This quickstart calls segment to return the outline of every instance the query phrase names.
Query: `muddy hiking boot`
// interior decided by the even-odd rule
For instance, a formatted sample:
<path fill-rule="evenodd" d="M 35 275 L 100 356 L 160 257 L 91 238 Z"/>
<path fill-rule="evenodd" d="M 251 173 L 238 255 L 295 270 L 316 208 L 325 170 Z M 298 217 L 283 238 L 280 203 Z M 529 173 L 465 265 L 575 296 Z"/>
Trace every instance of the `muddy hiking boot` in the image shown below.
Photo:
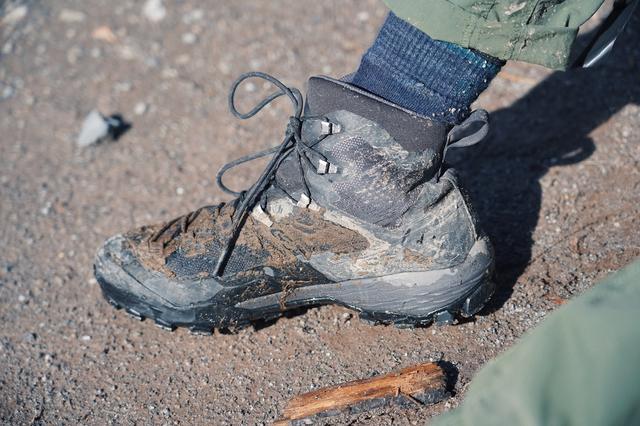
<path fill-rule="evenodd" d="M 306 105 L 300 92 L 261 72 L 242 75 L 233 85 L 229 101 L 231 111 L 241 119 L 250 118 L 278 96 L 289 97 L 295 113 L 288 120 L 284 141 L 274 148 L 239 159 L 224 166 L 218 174 L 219 187 L 237 198 L 228 203 L 205 207 L 165 223 L 136 229 L 109 239 L 99 251 L 95 262 L 95 275 L 108 302 L 139 319 L 149 317 L 164 329 L 185 326 L 198 333 L 210 333 L 213 328 L 237 328 L 255 320 L 276 318 L 288 309 L 332 303 L 359 311 L 362 319 L 405 326 L 452 322 L 455 314 L 470 316 L 480 310 L 494 290 L 490 277 L 494 261 L 488 239 L 481 233 L 453 170 L 442 165 L 447 148 L 477 143 L 488 131 L 486 111 L 476 111 L 463 123 L 452 128 L 421 117 L 344 82 L 325 77 L 314 77 L 309 80 Z M 238 86 L 248 78 L 264 78 L 279 89 L 249 112 L 240 114 L 233 103 Z M 272 158 L 254 185 L 246 191 L 236 192 L 225 186 L 222 174 L 240 164 L 266 155 Z"/>

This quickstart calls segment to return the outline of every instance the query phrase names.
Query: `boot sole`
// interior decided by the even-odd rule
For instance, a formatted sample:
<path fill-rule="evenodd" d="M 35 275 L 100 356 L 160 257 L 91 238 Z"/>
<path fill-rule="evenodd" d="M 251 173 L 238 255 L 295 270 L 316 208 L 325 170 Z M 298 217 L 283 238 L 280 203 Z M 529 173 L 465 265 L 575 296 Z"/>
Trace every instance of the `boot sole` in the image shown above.
<path fill-rule="evenodd" d="M 392 324 L 403 329 L 432 324 L 442 325 L 454 323 L 456 316 L 471 317 L 482 309 L 495 290 L 495 285 L 491 279 L 493 268 L 493 258 L 491 249 L 487 240 L 480 239 L 462 264 L 454 268 L 421 272 L 407 272 L 381 277 L 354 280 L 301 287 L 286 295 L 286 303 L 282 303 L 283 293 L 276 293 L 247 300 L 232 306 L 216 303 L 185 306 L 169 306 L 165 303 L 158 303 L 143 285 L 136 281 L 123 286 L 113 285 L 96 267 L 95 274 L 104 296 L 112 306 L 123 309 L 136 320 L 152 319 L 158 327 L 171 332 L 178 327 L 187 327 L 194 334 L 212 334 L 214 329 L 222 331 L 234 331 L 248 326 L 257 321 L 270 321 L 282 316 L 287 310 L 330 304 L 340 305 L 358 312 L 361 320 L 373 324 Z"/>

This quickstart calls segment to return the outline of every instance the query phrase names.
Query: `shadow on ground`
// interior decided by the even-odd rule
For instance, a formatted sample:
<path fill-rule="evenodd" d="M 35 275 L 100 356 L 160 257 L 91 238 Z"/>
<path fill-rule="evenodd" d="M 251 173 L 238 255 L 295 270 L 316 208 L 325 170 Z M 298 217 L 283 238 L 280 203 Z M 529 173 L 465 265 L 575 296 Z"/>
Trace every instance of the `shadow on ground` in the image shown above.
<path fill-rule="evenodd" d="M 617 43 L 612 53 L 594 68 L 553 73 L 510 107 L 495 111 L 491 116 L 492 133 L 485 143 L 459 154 L 454 164 L 459 171 L 470 194 L 484 230 L 489 234 L 496 250 L 496 268 L 497 292 L 487 311 L 499 309 L 511 295 L 513 287 L 523 273 L 532 257 L 532 236 L 540 215 L 542 193 L 540 179 L 553 167 L 573 164 L 587 159 L 596 149 L 589 135 L 595 129 L 629 103 L 640 103 L 640 90 L 638 67 L 640 60 L 640 51 L 637 47 L 640 39 L 640 17 L 636 14 Z"/>

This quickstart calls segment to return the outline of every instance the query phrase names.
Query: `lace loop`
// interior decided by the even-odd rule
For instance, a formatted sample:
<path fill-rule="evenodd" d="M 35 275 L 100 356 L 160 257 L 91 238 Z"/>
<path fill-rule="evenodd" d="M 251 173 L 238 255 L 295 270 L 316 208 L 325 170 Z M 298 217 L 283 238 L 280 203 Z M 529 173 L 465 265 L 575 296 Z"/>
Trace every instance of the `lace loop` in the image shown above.
<path fill-rule="evenodd" d="M 217 184 L 224 192 L 239 197 L 232 220 L 231 234 L 219 255 L 218 261 L 214 271 L 214 275 L 221 276 L 249 211 L 257 204 L 266 189 L 271 185 L 277 170 L 290 153 L 295 153 L 297 158 L 298 172 L 301 178 L 302 190 L 305 196 L 310 199 L 310 191 L 306 182 L 303 161 L 312 164 L 309 156 L 317 157 L 322 155 L 315 152 L 311 154 L 312 149 L 304 144 L 301 137 L 303 118 L 303 98 L 301 92 L 295 88 L 290 88 L 274 77 L 263 72 L 250 72 L 241 75 L 232 85 L 229 95 L 229 108 L 233 115 L 240 119 L 247 119 L 253 117 L 270 103 L 281 96 L 287 96 L 291 102 L 294 110 L 294 115 L 289 118 L 283 142 L 279 145 L 269 149 L 245 156 L 225 164 L 219 171 L 216 177 Z M 236 166 L 269 155 L 274 155 L 258 179 L 247 191 L 237 192 L 227 187 L 222 180 L 225 173 Z M 257 78 L 267 81 L 276 86 L 279 90 L 269 95 L 262 100 L 248 112 L 240 112 L 235 105 L 235 95 L 240 85 L 249 78 Z M 266 197 L 264 197 L 261 207 L 266 209 Z"/>
<path fill-rule="evenodd" d="M 229 108 L 233 115 L 240 119 L 247 119 L 254 116 L 267 105 L 280 96 L 286 95 L 291 101 L 294 106 L 295 118 L 301 118 L 303 110 L 303 100 L 301 92 L 295 88 L 290 88 L 274 77 L 266 73 L 253 71 L 240 75 L 232 85 L 230 91 L 228 99 Z M 235 95 L 240 85 L 246 80 L 252 78 L 257 78 L 265 80 L 276 86 L 279 90 L 266 97 L 247 113 L 242 113 L 238 111 L 235 105 Z"/>

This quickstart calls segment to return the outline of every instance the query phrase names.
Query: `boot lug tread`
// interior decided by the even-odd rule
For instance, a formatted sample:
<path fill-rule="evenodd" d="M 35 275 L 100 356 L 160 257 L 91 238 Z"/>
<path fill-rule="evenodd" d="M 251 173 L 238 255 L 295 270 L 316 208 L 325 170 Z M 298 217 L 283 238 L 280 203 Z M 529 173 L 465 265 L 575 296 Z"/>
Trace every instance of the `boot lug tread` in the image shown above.
<path fill-rule="evenodd" d="M 191 326 L 189 329 L 190 334 L 200 336 L 210 336 L 212 335 L 214 330 L 212 327 L 198 326 Z"/>
<path fill-rule="evenodd" d="M 174 325 L 167 322 L 161 319 L 154 319 L 154 325 L 163 330 L 172 332 L 173 331 L 174 331 L 176 327 Z"/>
<path fill-rule="evenodd" d="M 440 326 L 448 325 L 453 323 L 455 318 L 453 314 L 450 311 L 446 310 L 442 310 L 444 311 L 437 312 L 434 316 L 434 321 L 435 325 Z"/>
<path fill-rule="evenodd" d="M 145 318 L 145 317 L 135 310 L 130 308 L 126 308 L 125 311 L 130 317 L 134 319 L 139 321 L 143 321 Z"/>

